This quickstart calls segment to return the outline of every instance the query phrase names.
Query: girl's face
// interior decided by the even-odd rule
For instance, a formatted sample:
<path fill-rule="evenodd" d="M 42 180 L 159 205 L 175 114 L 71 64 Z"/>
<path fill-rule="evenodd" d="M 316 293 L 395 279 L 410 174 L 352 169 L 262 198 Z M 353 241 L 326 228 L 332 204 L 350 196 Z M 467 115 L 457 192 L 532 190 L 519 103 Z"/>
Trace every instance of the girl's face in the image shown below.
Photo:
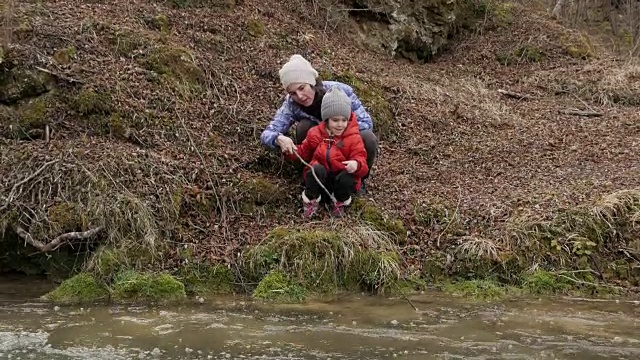
<path fill-rule="evenodd" d="M 332 135 L 342 135 L 342 134 L 347 127 L 347 125 L 348 119 L 344 117 L 340 116 L 335 116 L 330 118 L 329 118 L 327 123 L 327 127 L 329 131 Z"/>
<path fill-rule="evenodd" d="M 315 91 L 310 84 L 300 83 L 291 83 L 286 89 L 287 92 L 295 102 L 305 107 L 309 106 L 313 103 L 315 96 Z"/>

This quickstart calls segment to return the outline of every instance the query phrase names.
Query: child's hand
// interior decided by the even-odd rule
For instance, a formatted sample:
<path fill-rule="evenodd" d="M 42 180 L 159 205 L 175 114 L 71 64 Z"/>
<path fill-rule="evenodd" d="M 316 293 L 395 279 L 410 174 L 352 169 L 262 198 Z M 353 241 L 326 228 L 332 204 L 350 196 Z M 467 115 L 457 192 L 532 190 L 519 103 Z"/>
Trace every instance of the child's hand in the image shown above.
<path fill-rule="evenodd" d="M 349 161 L 345 161 L 341 162 L 345 165 L 347 173 L 352 173 L 356 171 L 358 169 L 358 165 L 357 161 L 353 160 L 347 160 Z"/>

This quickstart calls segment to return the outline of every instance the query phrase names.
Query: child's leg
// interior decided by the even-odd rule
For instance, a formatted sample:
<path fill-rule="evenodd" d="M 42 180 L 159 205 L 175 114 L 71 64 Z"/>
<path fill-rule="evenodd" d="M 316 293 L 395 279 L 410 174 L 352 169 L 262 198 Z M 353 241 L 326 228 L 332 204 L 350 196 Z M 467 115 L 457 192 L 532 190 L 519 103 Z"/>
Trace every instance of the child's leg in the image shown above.
<path fill-rule="evenodd" d="M 323 195 L 327 196 L 322 188 L 313 175 L 310 168 L 306 173 L 305 186 L 305 194 L 308 199 L 318 199 Z M 327 170 L 321 165 L 317 164 L 313 166 L 314 171 L 321 182 L 326 188 Z"/>
<path fill-rule="evenodd" d="M 305 189 L 302 194 L 304 216 L 308 218 L 312 217 L 318 210 L 323 191 L 320 185 L 313 175 L 310 169 L 306 174 L 305 185 Z M 313 168 L 316 175 L 320 180 L 322 184 L 326 183 L 327 173 L 324 166 L 315 164 Z"/>
<path fill-rule="evenodd" d="M 356 180 L 354 176 L 345 171 L 341 171 L 335 178 L 333 189 L 335 197 L 337 201 L 342 203 L 347 206 L 351 204 L 351 196 L 355 191 L 355 186 Z"/>

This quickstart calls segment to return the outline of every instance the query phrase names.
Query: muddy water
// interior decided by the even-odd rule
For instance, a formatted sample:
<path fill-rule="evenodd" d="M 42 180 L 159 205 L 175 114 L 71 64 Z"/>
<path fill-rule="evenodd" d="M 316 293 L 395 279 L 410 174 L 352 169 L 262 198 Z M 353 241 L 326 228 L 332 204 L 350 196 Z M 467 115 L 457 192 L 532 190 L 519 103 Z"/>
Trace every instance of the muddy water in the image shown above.
<path fill-rule="evenodd" d="M 384 359 L 640 359 L 639 304 L 629 301 L 539 300 L 535 299 L 496 303 L 473 303 L 435 294 L 426 294 L 410 298 L 419 311 L 414 310 L 406 300 L 364 297 L 352 297 L 329 303 L 316 303 L 294 306 L 268 306 L 251 303 L 248 299 L 236 297 L 177 307 L 102 306 L 98 307 L 56 307 L 37 301 L 37 297 L 47 290 L 47 283 L 7 278 L 0 281 L 0 359 Z"/>

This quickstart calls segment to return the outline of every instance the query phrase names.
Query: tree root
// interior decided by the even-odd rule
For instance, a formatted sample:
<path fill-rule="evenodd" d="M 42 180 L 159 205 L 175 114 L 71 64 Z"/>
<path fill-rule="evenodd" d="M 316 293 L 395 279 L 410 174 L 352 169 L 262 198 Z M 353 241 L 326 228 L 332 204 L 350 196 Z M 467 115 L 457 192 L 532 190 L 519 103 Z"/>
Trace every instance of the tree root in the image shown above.
<path fill-rule="evenodd" d="M 66 242 L 88 238 L 93 236 L 102 230 L 104 226 L 99 226 L 95 228 L 82 232 L 71 232 L 60 235 L 50 242 L 46 244 L 40 241 L 33 238 L 31 234 L 19 226 L 15 227 L 16 233 L 27 242 L 42 252 L 47 252 L 55 250 Z"/>

